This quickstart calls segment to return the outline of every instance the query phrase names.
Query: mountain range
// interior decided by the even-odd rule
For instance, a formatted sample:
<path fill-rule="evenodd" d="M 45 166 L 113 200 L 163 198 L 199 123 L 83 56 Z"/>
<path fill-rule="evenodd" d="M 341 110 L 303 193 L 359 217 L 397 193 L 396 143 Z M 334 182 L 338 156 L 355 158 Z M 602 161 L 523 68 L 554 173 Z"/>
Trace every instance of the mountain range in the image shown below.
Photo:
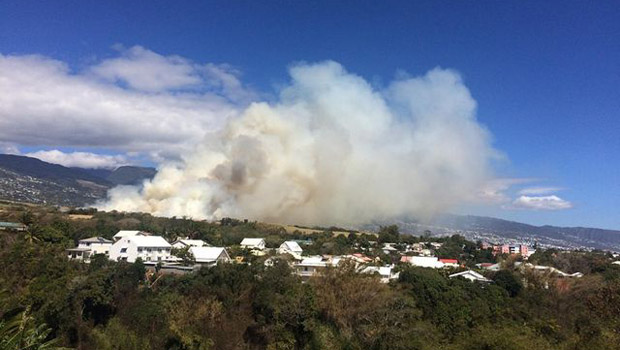
<path fill-rule="evenodd" d="M 597 249 L 620 252 L 620 231 L 596 228 L 582 227 L 563 227 L 547 225 L 538 226 L 490 217 L 467 215 L 443 214 L 431 220 L 425 222 L 409 218 L 379 222 L 361 227 L 367 230 L 376 230 L 381 226 L 389 224 L 397 224 L 402 232 L 408 234 L 422 235 L 429 233 L 433 236 L 443 236 L 457 234 L 461 235 L 471 240 L 500 244 L 526 244 L 530 246 L 552 247 L 566 249 L 582 249 L 586 250 Z"/>
<path fill-rule="evenodd" d="M 82 206 L 94 203 L 98 199 L 105 198 L 108 189 L 118 185 L 132 185 L 139 184 L 145 179 L 152 178 L 156 172 L 154 168 L 131 166 L 124 166 L 114 169 L 97 169 L 71 168 L 45 162 L 35 158 L 16 155 L 0 154 L 0 199 L 34 203 L 70 206 Z"/>

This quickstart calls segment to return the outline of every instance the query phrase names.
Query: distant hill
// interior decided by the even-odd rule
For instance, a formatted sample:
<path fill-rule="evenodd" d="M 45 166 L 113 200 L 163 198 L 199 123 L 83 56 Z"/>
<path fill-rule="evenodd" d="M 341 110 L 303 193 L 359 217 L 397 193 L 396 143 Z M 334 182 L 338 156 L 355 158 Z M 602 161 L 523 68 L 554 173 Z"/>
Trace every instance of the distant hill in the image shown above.
<path fill-rule="evenodd" d="M 133 166 L 122 166 L 112 171 L 109 175 L 105 177 L 106 180 L 116 185 L 136 185 L 141 183 L 145 179 L 150 179 L 154 177 L 156 173 L 156 169 L 152 168 Z"/>
<path fill-rule="evenodd" d="M 89 181 L 106 186 L 112 184 L 104 179 L 93 175 L 79 168 L 68 168 L 63 166 L 42 161 L 36 158 L 14 155 L 0 154 L 0 167 L 4 169 L 18 173 L 21 175 L 44 179 L 67 181 L 71 181 L 80 180 Z"/>
<path fill-rule="evenodd" d="M 108 189 L 116 185 L 139 184 L 142 180 L 153 177 L 156 169 L 131 166 L 124 166 L 114 170 L 70 168 L 55 164 L 45 162 L 35 158 L 23 156 L 0 154 L 0 198 L 5 199 L 35 203 L 74 206 L 80 206 L 91 204 L 97 200 L 105 197 Z"/>
<path fill-rule="evenodd" d="M 133 166 L 122 166 L 114 170 L 106 169 L 94 169 L 72 168 L 70 169 L 76 169 L 87 173 L 98 178 L 103 179 L 115 185 L 138 185 L 145 179 L 152 179 L 156 173 L 156 168 Z"/>
<path fill-rule="evenodd" d="M 470 239 L 501 243 L 519 242 L 533 245 L 536 241 L 539 245 L 551 247 L 595 249 L 611 250 L 620 252 L 620 231 L 595 228 L 578 227 L 536 226 L 512 221 L 489 217 L 465 215 L 443 214 L 431 221 L 425 223 L 410 219 L 403 219 L 390 222 L 398 224 L 402 232 L 419 235 L 423 234 L 427 230 L 431 231 L 433 235 L 445 235 L 460 234 Z M 378 223 L 364 227 L 368 229 L 375 229 L 382 224 Z"/>

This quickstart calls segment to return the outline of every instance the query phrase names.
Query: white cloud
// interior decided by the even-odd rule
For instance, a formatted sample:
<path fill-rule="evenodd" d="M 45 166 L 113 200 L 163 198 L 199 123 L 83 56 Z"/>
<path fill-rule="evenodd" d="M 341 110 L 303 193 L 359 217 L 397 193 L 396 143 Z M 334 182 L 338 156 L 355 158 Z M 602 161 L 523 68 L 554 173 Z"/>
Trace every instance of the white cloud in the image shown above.
<path fill-rule="evenodd" d="M 569 209 L 573 207 L 571 202 L 565 200 L 555 195 L 543 196 L 530 196 L 522 195 L 516 199 L 512 203 L 512 208 L 519 209 L 544 210 L 558 210 Z"/>
<path fill-rule="evenodd" d="M 525 188 L 520 190 L 518 193 L 521 195 L 543 195 L 552 193 L 557 192 L 563 190 L 563 188 L 559 187 L 528 187 L 530 188 Z"/>
<path fill-rule="evenodd" d="M 196 87 L 201 84 L 202 80 L 196 68 L 196 65 L 190 61 L 179 56 L 164 56 L 139 46 L 135 46 L 125 50 L 121 50 L 121 57 L 106 60 L 95 66 L 89 69 L 92 73 L 104 79 L 114 82 L 121 82 L 135 89 L 147 91 L 160 91 Z"/>
<path fill-rule="evenodd" d="M 6 143 L 33 146 L 62 147 L 95 147 L 127 152 L 138 152 L 164 158 L 174 157 L 190 149 L 204 138 L 205 134 L 220 129 L 227 119 L 237 114 L 245 105 L 247 98 L 251 95 L 235 77 L 234 70 L 214 65 L 201 65 L 177 56 L 162 56 L 139 46 L 121 52 L 121 57 L 105 60 L 80 72 L 73 72 L 65 63 L 46 57 L 33 55 L 27 56 L 0 55 L 0 139 Z M 130 88 L 118 85 L 119 80 Z M 174 89 L 192 88 L 181 92 Z"/>
<path fill-rule="evenodd" d="M 75 152 L 65 153 L 59 150 L 49 150 L 47 151 L 39 151 L 25 154 L 25 156 L 33 157 L 51 163 L 62 165 L 68 167 L 97 168 L 102 168 L 113 169 L 128 164 L 127 158 L 122 155 L 104 155 L 86 152 Z"/>
<path fill-rule="evenodd" d="M 253 91 L 246 88 L 239 79 L 240 72 L 227 64 L 218 64 L 208 63 L 198 69 L 204 73 L 207 84 L 218 89 L 225 96 L 229 98 L 233 101 L 249 101 L 257 97 Z"/>
<path fill-rule="evenodd" d="M 516 185 L 533 182 L 537 179 L 525 178 L 496 178 L 498 179 L 493 179 L 484 184 L 476 195 L 475 200 L 485 203 L 498 204 L 509 202 L 512 198 L 505 192 Z"/>

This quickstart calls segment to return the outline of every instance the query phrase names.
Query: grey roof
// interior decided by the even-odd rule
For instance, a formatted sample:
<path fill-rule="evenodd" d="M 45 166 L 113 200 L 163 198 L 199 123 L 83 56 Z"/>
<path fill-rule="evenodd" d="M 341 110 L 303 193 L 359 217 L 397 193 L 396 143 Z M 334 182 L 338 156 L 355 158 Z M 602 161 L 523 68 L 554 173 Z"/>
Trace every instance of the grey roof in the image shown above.
<path fill-rule="evenodd" d="M 115 243 L 111 240 L 109 240 L 102 237 L 89 237 L 91 238 L 80 239 L 79 242 L 90 243 Z"/>
<path fill-rule="evenodd" d="M 76 252 L 85 252 L 90 251 L 90 248 L 69 248 L 64 250 L 67 250 L 65 251 Z"/>

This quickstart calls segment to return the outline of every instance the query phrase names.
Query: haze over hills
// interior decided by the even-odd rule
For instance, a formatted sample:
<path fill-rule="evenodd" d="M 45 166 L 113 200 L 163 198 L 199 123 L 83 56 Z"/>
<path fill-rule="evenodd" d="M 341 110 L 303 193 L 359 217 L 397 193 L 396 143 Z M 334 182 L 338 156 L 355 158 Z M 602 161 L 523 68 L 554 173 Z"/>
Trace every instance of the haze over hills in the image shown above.
<path fill-rule="evenodd" d="M 70 168 L 45 162 L 35 158 L 2 154 L 0 158 L 0 199 L 4 199 L 42 204 L 81 206 L 91 204 L 97 200 L 105 197 L 107 190 L 117 185 L 139 184 L 142 180 L 154 177 L 156 169 L 136 166 L 123 166 L 116 169 L 94 169 Z M 429 223 L 425 223 L 409 218 L 380 222 L 360 227 L 367 230 L 377 230 L 381 225 L 398 224 L 402 232 L 421 235 L 428 230 L 434 235 L 449 235 L 458 233 L 470 239 L 497 242 L 519 242 L 533 245 L 536 241 L 539 245 L 571 248 L 600 249 L 620 251 L 620 231 L 581 227 L 536 226 L 497 218 L 463 215 L 445 214 L 439 216 Z"/>
<path fill-rule="evenodd" d="M 107 190 L 117 185 L 137 184 L 144 179 L 153 177 L 156 169 L 131 166 L 124 166 L 113 170 L 70 168 L 55 164 L 45 162 L 38 159 L 24 156 L 0 154 L 0 198 L 10 200 L 44 204 L 79 206 L 90 204 L 106 196 Z"/>
<path fill-rule="evenodd" d="M 105 180 L 115 185 L 138 185 L 142 180 L 152 178 L 156 173 L 156 169 L 148 167 L 130 166 L 121 166 L 113 170 L 109 169 L 93 169 L 73 168 L 87 173 L 94 176 Z"/>
<path fill-rule="evenodd" d="M 620 251 L 620 231 L 616 230 L 582 227 L 561 227 L 548 225 L 538 226 L 490 217 L 466 215 L 442 214 L 427 224 L 409 218 L 364 226 L 365 229 L 375 230 L 381 225 L 397 223 L 402 232 L 418 235 L 423 235 L 425 231 L 431 231 L 433 235 L 445 235 L 460 234 L 471 240 L 480 240 L 495 243 L 525 243 L 532 246 L 536 243 L 541 246 L 577 249 L 598 249 Z"/>

